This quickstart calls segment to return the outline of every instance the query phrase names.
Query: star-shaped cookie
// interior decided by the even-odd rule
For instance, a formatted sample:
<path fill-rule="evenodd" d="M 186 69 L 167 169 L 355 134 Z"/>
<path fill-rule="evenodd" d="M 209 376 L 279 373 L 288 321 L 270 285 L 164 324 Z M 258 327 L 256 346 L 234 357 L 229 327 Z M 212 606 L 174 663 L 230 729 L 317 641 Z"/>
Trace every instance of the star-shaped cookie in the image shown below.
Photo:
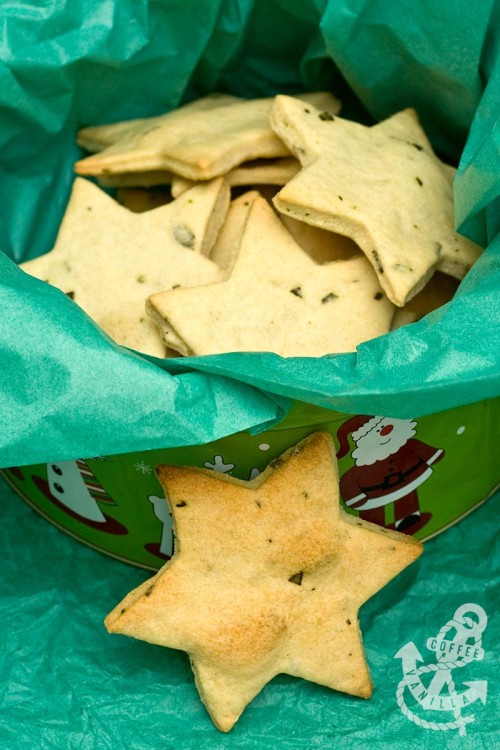
<path fill-rule="evenodd" d="M 358 618 L 359 607 L 419 556 L 423 545 L 410 537 L 384 529 L 347 514 L 339 505 L 338 476 L 332 438 L 327 432 L 314 433 L 275 461 L 259 476 L 249 483 L 203 469 L 160 466 L 157 471 L 173 514 L 176 540 L 174 557 L 152 578 L 133 590 L 104 620 L 108 630 L 188 652 L 200 696 L 218 729 L 229 731 L 249 702 L 276 674 L 285 673 L 363 698 L 371 697 L 372 685 L 364 654 Z"/>
<path fill-rule="evenodd" d="M 153 295 L 148 300 L 147 309 L 162 330 L 165 342 L 185 355 L 201 355 L 237 351 L 270 351 L 285 356 L 321 356 L 329 353 L 354 351 L 358 344 L 388 332 L 395 309 L 380 288 L 376 275 L 364 255 L 319 265 L 297 244 L 264 198 L 256 197 L 249 209 L 238 252 L 230 278 L 221 283 L 193 289 L 177 289 Z"/>
<path fill-rule="evenodd" d="M 284 186 L 275 199 L 276 208 L 294 218 L 349 236 L 358 244 L 372 264 L 387 295 L 396 305 L 402 306 L 422 288 L 436 268 L 462 276 L 482 251 L 479 247 L 454 231 L 452 171 L 435 156 L 413 110 L 405 110 L 370 128 L 320 111 L 291 97 L 277 96 L 269 119 L 272 127 L 302 164 L 302 170 Z"/>
<path fill-rule="evenodd" d="M 24 271 L 59 288 L 68 294 L 118 343 L 145 353 L 161 357 L 165 356 L 165 348 L 157 329 L 145 311 L 145 301 L 149 294 L 177 286 L 207 284 L 220 280 L 224 274 L 217 265 L 207 258 L 229 205 L 229 190 L 222 178 L 191 189 L 170 204 L 142 213 L 135 213 L 122 206 L 90 181 L 77 177 L 53 250 L 21 265 Z"/>
<path fill-rule="evenodd" d="M 177 111 L 174 117 L 170 114 L 137 124 L 132 128 L 124 129 L 115 142 L 101 151 L 77 162 L 74 169 L 82 175 L 97 175 L 113 173 L 164 170 L 170 171 L 192 180 L 206 180 L 224 174 L 237 165 L 253 159 L 289 156 L 288 149 L 269 127 L 269 117 L 273 98 L 232 102 L 198 111 Z M 335 113 L 340 109 L 340 103 L 332 95 L 326 92 L 303 94 L 303 98 Z"/>
<path fill-rule="evenodd" d="M 220 106 L 224 106 L 230 103 L 241 101 L 240 97 L 215 92 L 207 96 L 195 100 L 176 109 L 156 117 L 144 118 L 138 118 L 131 120 L 127 120 L 105 125 L 93 126 L 83 128 L 78 131 L 76 140 L 79 146 L 92 153 L 98 152 L 113 145 L 125 137 L 131 139 L 136 136 L 145 134 L 148 129 L 163 127 L 165 123 L 174 122 L 180 118 L 182 122 L 188 113 L 202 112 Z"/>

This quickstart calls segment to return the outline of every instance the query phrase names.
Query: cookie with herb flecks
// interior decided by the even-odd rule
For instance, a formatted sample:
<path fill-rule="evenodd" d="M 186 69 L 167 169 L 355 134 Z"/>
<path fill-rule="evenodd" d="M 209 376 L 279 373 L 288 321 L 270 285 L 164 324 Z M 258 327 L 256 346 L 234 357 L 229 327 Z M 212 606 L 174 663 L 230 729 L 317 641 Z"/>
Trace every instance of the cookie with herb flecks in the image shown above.
<path fill-rule="evenodd" d="M 268 118 L 274 98 L 243 100 L 206 108 L 202 111 L 184 109 L 137 124 L 127 130 L 125 126 L 119 137 L 110 146 L 75 163 L 75 171 L 82 175 L 96 175 L 164 170 L 170 171 L 192 180 L 206 180 L 222 175 L 243 162 L 255 159 L 290 156 L 289 150 L 270 128 Z M 326 91 L 300 95 L 305 99 L 335 113 L 340 110 L 340 102 Z"/>
<path fill-rule="evenodd" d="M 320 356 L 329 353 L 354 351 L 359 343 L 383 334 L 389 330 L 395 308 L 381 289 L 372 267 L 362 253 L 348 260 L 319 265 L 297 244 L 264 198 L 256 197 L 250 208 L 231 276 L 223 282 L 204 287 L 173 290 L 151 295 L 146 307 L 161 329 L 165 342 L 185 355 L 199 355 L 238 351 L 270 351 L 285 356 Z"/>
<path fill-rule="evenodd" d="M 53 249 L 46 254 L 22 264 L 23 270 L 71 295 L 74 301 L 119 344 L 163 358 L 166 350 L 157 328 L 145 311 L 145 300 L 150 294 L 177 286 L 207 284 L 217 281 L 223 276 L 221 269 L 204 254 L 209 254 L 229 204 L 229 191 L 222 178 L 190 190 L 171 203 L 143 213 L 135 213 L 122 206 L 90 181 L 77 178 Z"/>
<path fill-rule="evenodd" d="M 482 249 L 454 231 L 452 172 L 436 157 L 413 109 L 405 110 L 370 128 L 335 116 L 287 96 L 277 96 L 269 119 L 273 129 L 300 161 L 303 169 L 274 197 L 275 206 L 282 212 L 297 219 L 350 237 L 363 250 L 373 267 L 385 292 L 394 304 L 402 306 L 421 290 L 437 268 L 447 272 L 465 273 Z"/>
<path fill-rule="evenodd" d="M 199 694 L 217 728 L 228 732 L 249 703 L 276 674 L 286 673 L 362 698 L 370 698 L 372 686 L 357 615 L 361 606 L 419 556 L 423 545 L 408 536 L 384 529 L 347 514 L 340 507 L 336 460 L 332 438 L 327 432 L 313 434 L 275 460 L 261 475 L 249 483 L 208 470 L 170 466 L 158 466 L 158 474 L 173 514 L 176 541 L 174 557 L 152 578 L 127 595 L 104 620 L 107 630 L 188 652 Z"/>

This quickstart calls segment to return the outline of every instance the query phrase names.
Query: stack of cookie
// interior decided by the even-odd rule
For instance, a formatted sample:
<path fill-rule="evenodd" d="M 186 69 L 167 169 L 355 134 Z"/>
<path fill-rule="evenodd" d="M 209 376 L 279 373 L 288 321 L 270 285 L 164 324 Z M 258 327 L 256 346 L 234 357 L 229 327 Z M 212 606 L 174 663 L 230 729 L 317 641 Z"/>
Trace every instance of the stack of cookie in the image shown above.
<path fill-rule="evenodd" d="M 117 343 L 157 357 L 214 354 L 235 351 L 270 351 L 285 356 L 313 356 L 354 351 L 359 344 L 417 319 L 452 298 L 460 281 L 482 250 L 454 231 L 452 185 L 454 170 L 437 158 L 413 110 L 405 110 L 370 128 L 339 117 L 340 102 L 329 93 L 319 93 L 250 100 L 219 94 L 208 96 L 162 116 L 82 129 L 77 142 L 93 154 L 76 163 L 76 172 L 101 184 L 78 176 L 53 250 L 23 265 L 24 270 L 69 294 Z"/>

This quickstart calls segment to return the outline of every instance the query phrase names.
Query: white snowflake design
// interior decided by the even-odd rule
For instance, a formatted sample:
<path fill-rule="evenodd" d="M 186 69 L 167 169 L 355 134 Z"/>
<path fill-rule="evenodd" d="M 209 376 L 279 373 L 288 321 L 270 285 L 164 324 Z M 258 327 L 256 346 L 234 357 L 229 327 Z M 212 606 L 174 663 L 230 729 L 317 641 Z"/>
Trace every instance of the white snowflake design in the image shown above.
<path fill-rule="evenodd" d="M 152 467 L 146 464 L 142 460 L 135 463 L 134 462 L 134 467 L 136 471 L 140 472 L 144 475 L 148 475 L 149 474 L 153 471 Z"/>
<path fill-rule="evenodd" d="M 235 464 L 229 463 L 225 463 L 223 456 L 219 455 L 213 456 L 213 462 L 206 461 L 202 466 L 220 473 L 228 473 L 235 468 Z"/>

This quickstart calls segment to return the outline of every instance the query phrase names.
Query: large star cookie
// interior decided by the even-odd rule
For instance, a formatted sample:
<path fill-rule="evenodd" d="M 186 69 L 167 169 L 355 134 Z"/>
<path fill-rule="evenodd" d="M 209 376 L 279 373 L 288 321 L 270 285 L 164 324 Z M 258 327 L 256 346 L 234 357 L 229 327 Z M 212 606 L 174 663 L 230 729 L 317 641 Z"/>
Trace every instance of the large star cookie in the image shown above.
<path fill-rule="evenodd" d="M 423 287 L 436 268 L 462 277 L 481 252 L 479 247 L 455 232 L 452 190 L 453 171 L 438 160 L 412 109 L 405 110 L 370 128 L 320 111 L 291 97 L 277 96 L 270 117 L 272 127 L 302 164 L 302 170 L 284 186 L 274 200 L 279 210 L 295 218 L 351 237 L 362 249 L 372 264 L 387 295 L 396 305 L 402 306 Z"/>
<path fill-rule="evenodd" d="M 147 121 L 136 123 L 127 130 L 125 124 L 117 140 L 101 151 L 77 162 L 75 166 L 76 173 L 84 175 L 95 175 L 163 170 L 168 170 L 192 180 L 206 180 L 224 174 L 236 166 L 248 160 L 289 156 L 288 149 L 269 127 L 269 116 L 273 98 L 232 102 L 199 110 L 182 110 Z M 328 92 L 303 94 L 304 99 L 336 113 L 341 104 Z"/>
<path fill-rule="evenodd" d="M 105 618 L 107 630 L 188 652 L 200 696 L 218 729 L 229 731 L 247 705 L 269 680 L 279 673 L 285 673 L 368 699 L 373 691 L 358 622 L 358 608 L 421 554 L 422 544 L 407 536 L 386 530 L 345 513 L 339 506 L 338 476 L 332 438 L 325 432 L 312 435 L 274 461 L 259 477 L 247 483 L 207 470 L 160 465 L 158 473 L 173 513 L 176 542 L 174 557 L 156 575 L 133 591 Z"/>
<path fill-rule="evenodd" d="M 351 259 L 319 265 L 312 260 L 287 231 L 265 199 L 256 197 L 249 209 L 238 252 L 230 278 L 222 283 L 194 289 L 177 289 L 153 295 L 148 300 L 147 309 L 161 329 L 166 343 L 185 355 L 201 355 L 237 351 L 270 351 L 285 356 L 321 356 L 326 354 L 353 351 L 359 343 L 388 332 L 395 309 L 380 288 L 377 278 L 367 259 L 361 254 Z"/>
<path fill-rule="evenodd" d="M 135 213 L 123 207 L 90 181 L 77 178 L 53 250 L 21 265 L 24 271 L 59 288 L 68 294 L 119 344 L 160 357 L 165 356 L 165 347 L 155 325 L 145 311 L 145 302 L 148 295 L 177 286 L 207 284 L 220 280 L 224 274 L 217 265 L 207 258 L 229 205 L 229 191 L 222 178 L 191 189 L 169 204 L 144 213 Z"/>

